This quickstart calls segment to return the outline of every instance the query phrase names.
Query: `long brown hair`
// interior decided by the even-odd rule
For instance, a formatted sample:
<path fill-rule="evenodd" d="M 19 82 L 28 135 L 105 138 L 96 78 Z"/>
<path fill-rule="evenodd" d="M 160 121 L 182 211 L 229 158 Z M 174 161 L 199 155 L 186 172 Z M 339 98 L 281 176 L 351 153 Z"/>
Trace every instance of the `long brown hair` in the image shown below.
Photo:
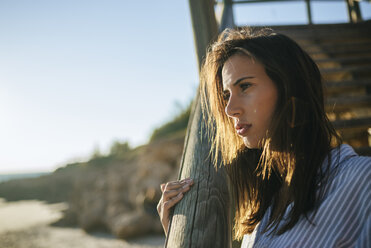
<path fill-rule="evenodd" d="M 236 201 L 235 229 L 235 238 L 241 239 L 244 234 L 251 233 L 261 220 L 269 207 L 271 208 L 268 225 L 264 231 L 275 230 L 280 235 L 294 226 L 303 214 L 306 218 L 308 212 L 315 209 L 323 192 L 323 188 L 316 185 L 327 179 L 329 174 L 329 167 L 322 168 L 322 163 L 333 147 L 341 144 L 341 140 L 332 126 L 325 113 L 322 80 L 320 72 L 317 66 L 307 53 L 302 50 L 294 41 L 284 35 L 274 33 L 271 29 L 253 30 L 249 27 L 239 29 L 228 29 L 220 34 L 216 42 L 209 47 L 201 72 L 201 82 L 200 93 L 203 112 L 208 117 L 207 121 L 212 141 L 212 152 L 215 163 L 221 161 L 226 165 Z M 264 67 L 267 74 L 277 87 L 278 98 L 270 127 L 260 149 L 249 149 L 245 147 L 241 139 L 235 132 L 232 121 L 224 112 L 227 102 L 223 99 L 222 70 L 224 63 L 233 55 L 238 53 L 247 56 L 261 63 Z M 289 213 L 289 219 L 278 230 L 278 226 L 283 219 L 287 207 L 290 203 L 294 204 Z M 317 188 L 321 193 L 316 195 Z"/>

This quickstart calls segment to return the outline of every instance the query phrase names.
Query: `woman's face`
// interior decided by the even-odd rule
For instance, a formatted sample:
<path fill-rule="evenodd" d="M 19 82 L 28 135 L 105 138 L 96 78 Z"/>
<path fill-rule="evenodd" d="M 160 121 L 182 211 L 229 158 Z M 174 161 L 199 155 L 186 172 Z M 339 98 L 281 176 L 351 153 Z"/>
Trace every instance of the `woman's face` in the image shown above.
<path fill-rule="evenodd" d="M 228 116 L 233 119 L 236 132 L 242 139 L 247 148 L 261 148 L 261 141 L 266 136 L 276 104 L 278 96 L 277 88 L 272 80 L 268 77 L 262 64 L 244 55 L 239 54 L 235 54 L 226 61 L 222 69 L 223 91 L 223 95 L 227 102 L 225 111 Z"/>

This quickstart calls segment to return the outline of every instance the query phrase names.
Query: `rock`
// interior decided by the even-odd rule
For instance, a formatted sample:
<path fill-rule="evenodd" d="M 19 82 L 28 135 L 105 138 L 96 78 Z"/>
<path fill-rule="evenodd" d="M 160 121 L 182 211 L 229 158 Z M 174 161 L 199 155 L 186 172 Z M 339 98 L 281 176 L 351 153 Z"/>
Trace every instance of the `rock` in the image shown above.
<path fill-rule="evenodd" d="M 69 208 L 66 215 L 68 222 L 73 222 L 72 218 L 77 218 L 78 225 L 87 231 L 92 231 L 98 229 L 106 229 L 118 237 L 123 238 L 129 238 L 150 233 L 163 233 L 162 227 L 157 212 L 156 207 L 161 195 L 160 184 L 176 179 L 177 177 L 183 145 L 183 138 L 170 140 L 163 140 L 156 143 L 144 146 L 139 149 L 136 156 L 129 161 L 114 161 L 113 164 L 109 164 L 99 167 L 86 167 L 76 181 L 72 195 L 69 201 Z"/>
<path fill-rule="evenodd" d="M 112 230 L 113 234 L 120 238 L 125 239 L 131 238 L 142 235 L 147 234 L 152 232 L 158 228 L 158 220 L 154 218 L 155 217 L 142 211 L 133 211 L 135 212 L 126 213 L 119 215 L 115 219 L 111 224 L 113 225 L 109 228 Z"/>

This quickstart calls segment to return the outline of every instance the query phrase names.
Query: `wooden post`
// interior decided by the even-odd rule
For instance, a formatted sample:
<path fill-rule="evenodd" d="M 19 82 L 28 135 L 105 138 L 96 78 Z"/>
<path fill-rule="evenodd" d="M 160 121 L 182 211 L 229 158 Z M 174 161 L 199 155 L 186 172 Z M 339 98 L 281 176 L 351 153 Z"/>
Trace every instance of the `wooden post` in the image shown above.
<path fill-rule="evenodd" d="M 356 0 L 346 0 L 348 9 L 348 13 L 350 22 L 355 23 L 362 21 L 361 13 L 360 11 L 359 2 Z"/>
<path fill-rule="evenodd" d="M 194 178 L 194 184 L 190 191 L 186 193 L 181 202 L 176 205 L 170 222 L 168 235 L 166 240 L 165 247 L 171 248 L 182 247 L 213 247 L 217 248 L 231 247 L 230 195 L 227 180 L 226 174 L 223 168 L 215 169 L 209 155 L 210 149 L 210 144 L 202 115 L 199 96 L 198 93 L 192 105 L 192 110 L 188 126 L 179 175 L 179 179 L 189 177 Z M 214 0 L 189 0 L 199 67 L 205 55 L 207 46 L 217 36 L 218 32 L 214 10 Z"/>
<path fill-rule="evenodd" d="M 310 0 L 306 0 L 307 13 L 308 19 L 308 24 L 311 24 L 309 25 L 313 24 L 312 20 L 312 16 L 311 9 Z"/>
<path fill-rule="evenodd" d="M 236 25 L 234 24 L 233 7 L 232 0 L 224 0 L 223 3 L 222 17 L 221 18 L 219 30 L 220 32 L 224 30 L 226 28 L 232 28 Z"/>

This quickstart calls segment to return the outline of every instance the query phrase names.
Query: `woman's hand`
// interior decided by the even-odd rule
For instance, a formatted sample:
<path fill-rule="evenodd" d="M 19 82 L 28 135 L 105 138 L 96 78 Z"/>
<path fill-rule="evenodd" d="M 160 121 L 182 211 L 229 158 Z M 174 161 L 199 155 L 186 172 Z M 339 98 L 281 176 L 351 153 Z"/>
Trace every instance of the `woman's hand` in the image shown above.
<path fill-rule="evenodd" d="M 174 181 L 170 182 L 161 185 L 162 196 L 157 206 L 157 210 L 166 236 L 167 236 L 168 227 L 170 219 L 170 212 L 171 208 L 179 202 L 183 197 L 184 193 L 188 191 L 193 184 L 193 180 L 189 178 L 178 181 Z"/>

